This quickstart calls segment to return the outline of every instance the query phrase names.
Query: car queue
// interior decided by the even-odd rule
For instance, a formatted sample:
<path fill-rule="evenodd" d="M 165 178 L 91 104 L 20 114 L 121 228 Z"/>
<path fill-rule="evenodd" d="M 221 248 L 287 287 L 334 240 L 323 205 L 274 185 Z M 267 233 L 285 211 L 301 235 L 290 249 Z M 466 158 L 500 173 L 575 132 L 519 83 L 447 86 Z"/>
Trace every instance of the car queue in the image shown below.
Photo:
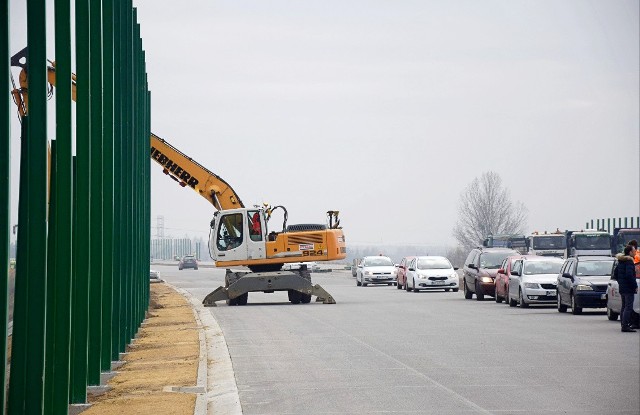
<path fill-rule="evenodd" d="M 358 266 L 354 272 L 359 287 L 371 284 L 382 284 L 393 285 L 408 292 L 426 290 L 463 291 L 464 299 L 471 300 L 475 295 L 476 301 L 483 301 L 488 295 L 498 303 L 503 301 L 511 307 L 527 308 L 533 305 L 556 306 L 559 313 L 565 313 L 570 309 L 572 315 L 579 315 L 586 309 L 605 309 L 609 320 L 615 321 L 621 315 L 622 303 L 619 285 L 616 279 L 616 269 L 619 259 L 611 255 L 576 255 L 565 258 L 547 255 L 533 255 L 505 247 L 482 246 L 473 249 L 466 257 L 460 278 L 447 258 L 439 256 L 405 256 L 395 267 L 389 257 L 381 256 L 364 257 L 353 262 Z M 631 326 L 625 327 L 623 322 L 622 331 L 634 331 L 640 321 L 640 305 L 637 292 L 634 297 L 633 313 Z"/>

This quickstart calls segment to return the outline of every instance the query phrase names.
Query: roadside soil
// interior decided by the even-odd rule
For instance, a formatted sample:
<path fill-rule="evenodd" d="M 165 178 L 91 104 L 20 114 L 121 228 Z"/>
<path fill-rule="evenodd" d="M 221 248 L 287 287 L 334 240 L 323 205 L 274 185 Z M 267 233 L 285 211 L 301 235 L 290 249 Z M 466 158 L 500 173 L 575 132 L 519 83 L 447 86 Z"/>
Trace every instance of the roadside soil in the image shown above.
<path fill-rule="evenodd" d="M 107 384 L 112 388 L 107 393 L 89 398 L 90 408 L 82 413 L 88 415 L 141 414 L 168 415 L 190 415 L 194 413 L 195 395 L 191 393 L 164 392 L 162 388 L 196 386 L 199 355 L 199 344 L 198 329 L 191 306 L 184 297 L 163 283 L 151 284 L 151 301 L 148 317 L 139 330 L 137 339 L 128 347 L 127 354 L 122 358 L 127 362 L 115 371 L 119 372 Z"/>

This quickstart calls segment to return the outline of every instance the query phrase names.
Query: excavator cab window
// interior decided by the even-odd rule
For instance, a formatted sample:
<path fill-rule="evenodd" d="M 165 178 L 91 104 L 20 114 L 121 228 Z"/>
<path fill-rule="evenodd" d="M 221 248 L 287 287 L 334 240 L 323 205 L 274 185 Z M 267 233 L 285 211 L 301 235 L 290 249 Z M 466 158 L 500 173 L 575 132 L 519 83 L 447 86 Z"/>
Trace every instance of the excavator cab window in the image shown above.
<path fill-rule="evenodd" d="M 219 223 L 216 240 L 216 246 L 219 251 L 225 251 L 237 248 L 243 243 L 243 213 L 235 213 L 233 214 L 224 215 Z"/>
<path fill-rule="evenodd" d="M 263 236 L 262 227 L 260 219 L 260 215 L 259 211 L 255 210 L 256 211 L 249 211 L 247 216 L 248 220 L 248 225 L 249 233 L 251 240 L 256 241 L 263 241 Z"/>

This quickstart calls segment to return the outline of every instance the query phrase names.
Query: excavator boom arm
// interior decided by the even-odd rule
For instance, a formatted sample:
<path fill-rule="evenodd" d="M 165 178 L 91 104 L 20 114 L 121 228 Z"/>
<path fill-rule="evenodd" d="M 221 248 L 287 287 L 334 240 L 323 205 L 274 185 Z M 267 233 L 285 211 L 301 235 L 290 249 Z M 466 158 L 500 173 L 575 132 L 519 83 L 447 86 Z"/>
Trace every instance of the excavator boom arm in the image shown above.
<path fill-rule="evenodd" d="M 163 172 L 183 187 L 190 187 L 207 200 L 218 210 L 225 210 L 245 207 L 243 203 L 230 185 L 223 179 L 178 150 L 166 141 L 152 133 L 150 139 L 150 158 L 163 167 Z M 11 57 L 11 65 L 21 68 L 19 79 L 19 87 L 13 87 L 12 96 L 17 107 L 20 119 L 24 118 L 27 114 L 28 104 L 28 87 L 26 69 L 26 61 L 27 55 L 26 48 Z M 48 81 L 52 86 L 56 86 L 56 76 L 55 63 L 50 63 L 48 67 Z M 76 76 L 72 73 L 72 99 L 76 102 Z"/>

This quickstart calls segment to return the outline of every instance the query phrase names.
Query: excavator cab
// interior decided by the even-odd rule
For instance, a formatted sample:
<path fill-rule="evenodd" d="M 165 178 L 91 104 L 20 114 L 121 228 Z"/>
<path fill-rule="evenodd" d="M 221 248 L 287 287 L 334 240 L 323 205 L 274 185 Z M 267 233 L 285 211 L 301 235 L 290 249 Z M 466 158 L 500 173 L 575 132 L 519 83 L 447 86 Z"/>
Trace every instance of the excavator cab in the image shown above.
<path fill-rule="evenodd" d="M 264 212 L 261 208 L 250 209 L 242 208 L 215 212 L 211 230 L 209 245 L 211 257 L 217 262 L 222 261 L 226 262 L 233 261 L 238 261 L 245 265 L 248 260 L 262 260 L 266 259 L 265 232 L 266 226 Z"/>

